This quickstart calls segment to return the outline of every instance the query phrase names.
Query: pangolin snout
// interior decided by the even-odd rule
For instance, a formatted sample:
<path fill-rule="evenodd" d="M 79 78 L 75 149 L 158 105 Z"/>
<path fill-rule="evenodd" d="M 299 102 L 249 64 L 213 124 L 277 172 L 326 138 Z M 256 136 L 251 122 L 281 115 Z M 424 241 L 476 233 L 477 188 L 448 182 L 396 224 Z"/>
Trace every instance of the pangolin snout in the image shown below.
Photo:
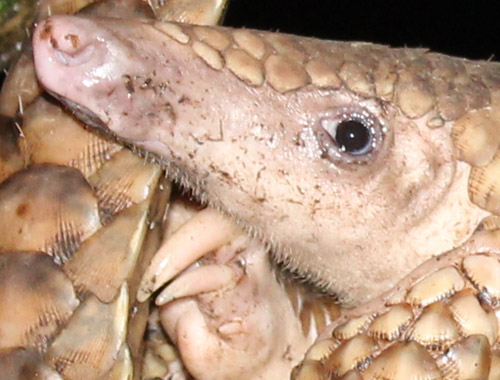
<path fill-rule="evenodd" d="M 98 72 L 94 69 L 101 67 L 109 53 L 106 43 L 101 41 L 92 30 L 91 21 L 83 18 L 74 20 L 67 16 L 54 16 L 40 23 L 35 30 L 33 38 L 34 56 L 37 74 L 42 84 L 50 90 L 61 87 L 63 83 L 74 83 L 77 78 L 79 83 L 87 87 L 94 85 L 97 79 L 105 78 L 110 73 Z"/>
<path fill-rule="evenodd" d="M 61 64 L 67 66 L 76 66 L 84 64 L 91 60 L 95 52 L 95 44 L 96 40 L 93 41 L 91 34 L 87 33 L 80 27 L 79 23 L 73 23 L 63 16 L 48 19 L 43 22 L 37 27 L 33 40 L 38 49 L 37 50 L 43 57 L 48 58 L 49 62 L 56 65 Z M 86 20 L 78 20 L 84 22 Z"/>

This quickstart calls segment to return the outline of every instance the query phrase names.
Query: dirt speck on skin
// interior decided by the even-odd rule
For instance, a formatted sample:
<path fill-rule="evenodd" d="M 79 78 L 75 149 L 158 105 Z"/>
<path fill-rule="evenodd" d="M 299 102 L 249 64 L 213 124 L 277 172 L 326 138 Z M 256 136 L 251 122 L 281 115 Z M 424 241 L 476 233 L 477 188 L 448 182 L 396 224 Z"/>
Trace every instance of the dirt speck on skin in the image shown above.
<path fill-rule="evenodd" d="M 173 107 L 171 104 L 171 103 L 168 102 L 164 104 L 164 109 L 168 115 L 169 118 L 172 124 L 175 124 L 177 119 L 177 116 Z"/>
<path fill-rule="evenodd" d="M 16 214 L 20 217 L 22 217 L 28 214 L 29 206 L 25 203 L 23 203 L 19 205 L 16 210 Z"/>
<path fill-rule="evenodd" d="M 125 82 L 125 87 L 127 91 L 129 94 L 133 94 L 135 91 L 135 89 L 133 81 L 131 76 L 127 74 L 126 74 L 122 76 L 124 78 Z"/>
<path fill-rule="evenodd" d="M 51 46 L 55 49 L 58 49 L 58 43 L 56 39 L 52 37 L 50 39 Z"/>
<path fill-rule="evenodd" d="M 51 23 L 48 21 L 47 21 L 41 33 L 40 34 L 41 39 L 47 39 L 51 37 L 52 27 Z"/>
<path fill-rule="evenodd" d="M 72 45 L 73 48 L 78 48 L 79 44 L 79 37 L 77 35 L 71 34 L 69 34 L 65 36 L 65 39 L 70 41 Z"/>

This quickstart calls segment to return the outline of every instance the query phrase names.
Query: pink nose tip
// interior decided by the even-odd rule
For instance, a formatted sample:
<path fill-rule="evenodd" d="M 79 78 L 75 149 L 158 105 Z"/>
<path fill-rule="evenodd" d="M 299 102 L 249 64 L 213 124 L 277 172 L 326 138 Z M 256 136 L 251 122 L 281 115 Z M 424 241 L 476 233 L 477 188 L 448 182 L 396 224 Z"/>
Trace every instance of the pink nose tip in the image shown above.
<path fill-rule="evenodd" d="M 49 19 L 43 22 L 37 29 L 37 37 L 46 43 L 48 48 L 53 50 L 53 57 L 57 62 L 67 66 L 75 66 L 83 64 L 90 60 L 95 49 L 94 45 L 87 42 L 87 37 L 75 28 L 67 18 L 59 17 L 60 18 Z"/>

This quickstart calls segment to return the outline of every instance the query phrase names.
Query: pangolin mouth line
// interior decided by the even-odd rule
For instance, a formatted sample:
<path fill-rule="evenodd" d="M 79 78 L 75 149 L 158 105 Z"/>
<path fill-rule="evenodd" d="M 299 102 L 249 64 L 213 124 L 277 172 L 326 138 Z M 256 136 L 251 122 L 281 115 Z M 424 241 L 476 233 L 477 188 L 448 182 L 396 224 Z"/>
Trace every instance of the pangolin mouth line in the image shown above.
<path fill-rule="evenodd" d="M 121 139 L 117 135 L 111 131 L 107 124 L 103 121 L 94 113 L 86 107 L 67 98 L 53 91 L 47 90 L 49 94 L 60 102 L 70 113 L 74 114 L 76 118 L 82 121 L 86 126 L 90 127 L 97 133 L 117 142 L 125 142 Z"/>

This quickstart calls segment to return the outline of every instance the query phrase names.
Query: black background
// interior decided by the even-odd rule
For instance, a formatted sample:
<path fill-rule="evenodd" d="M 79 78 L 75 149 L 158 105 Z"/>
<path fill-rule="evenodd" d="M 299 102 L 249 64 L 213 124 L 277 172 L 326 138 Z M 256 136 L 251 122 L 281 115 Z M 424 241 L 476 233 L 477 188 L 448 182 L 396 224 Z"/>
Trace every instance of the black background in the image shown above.
<path fill-rule="evenodd" d="M 500 61 L 500 13 L 489 5 L 476 1 L 461 2 L 457 1 L 429 2 L 419 1 L 393 2 L 387 1 L 305 0 L 232 0 L 228 8 L 224 24 L 236 27 L 245 27 L 284 32 L 327 39 L 369 41 L 401 47 L 422 47 L 452 55 L 476 59 L 489 59 L 493 57 Z"/>

